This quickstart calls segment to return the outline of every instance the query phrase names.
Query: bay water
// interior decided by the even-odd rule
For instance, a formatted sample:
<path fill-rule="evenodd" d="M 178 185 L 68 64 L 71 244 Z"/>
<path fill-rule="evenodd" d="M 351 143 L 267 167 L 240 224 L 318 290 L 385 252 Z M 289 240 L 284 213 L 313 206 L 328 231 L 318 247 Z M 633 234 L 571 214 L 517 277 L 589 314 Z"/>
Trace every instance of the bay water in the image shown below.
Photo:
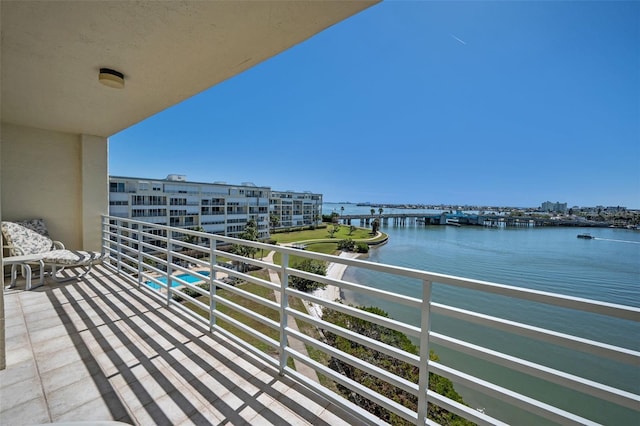
<path fill-rule="evenodd" d="M 390 236 L 387 244 L 371 250 L 366 260 L 388 264 L 625 305 L 640 307 L 640 231 L 609 228 L 569 228 L 563 227 L 493 228 L 470 226 L 417 225 L 400 227 L 389 225 L 380 229 Z M 434 284 L 432 297 L 435 302 L 443 303 L 636 350 L 640 350 L 640 325 L 632 322 L 462 289 Z M 620 363 L 466 322 L 433 315 L 432 330 L 635 393 L 640 394 L 640 366 Z M 444 364 L 516 391 L 542 400 L 603 424 L 640 424 L 640 412 L 589 397 L 569 389 L 435 345 L 434 350 Z M 456 384 L 456 389 L 470 405 L 511 424 L 536 425 L 550 422 L 486 396 L 481 392 Z M 381 289 L 420 298 L 422 282 L 351 267 L 345 272 L 345 279 Z M 347 304 L 381 307 L 396 319 L 419 326 L 420 312 L 382 300 L 344 291 L 343 296 Z M 323 214 L 370 214 L 371 207 L 348 204 L 324 204 Z M 430 210 L 386 209 L 382 213 L 435 213 Z M 581 232 L 590 232 L 594 239 L 588 240 L 575 238 Z"/>

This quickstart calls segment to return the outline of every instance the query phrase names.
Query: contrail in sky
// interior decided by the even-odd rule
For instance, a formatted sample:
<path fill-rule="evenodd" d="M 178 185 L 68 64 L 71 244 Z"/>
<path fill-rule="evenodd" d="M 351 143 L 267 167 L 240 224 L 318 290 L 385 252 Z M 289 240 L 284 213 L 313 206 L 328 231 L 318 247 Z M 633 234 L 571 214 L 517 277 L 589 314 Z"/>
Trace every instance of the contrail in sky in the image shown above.
<path fill-rule="evenodd" d="M 459 38 L 452 34 L 450 34 L 451 37 L 459 42 L 464 45 L 467 45 L 467 43 Z"/>

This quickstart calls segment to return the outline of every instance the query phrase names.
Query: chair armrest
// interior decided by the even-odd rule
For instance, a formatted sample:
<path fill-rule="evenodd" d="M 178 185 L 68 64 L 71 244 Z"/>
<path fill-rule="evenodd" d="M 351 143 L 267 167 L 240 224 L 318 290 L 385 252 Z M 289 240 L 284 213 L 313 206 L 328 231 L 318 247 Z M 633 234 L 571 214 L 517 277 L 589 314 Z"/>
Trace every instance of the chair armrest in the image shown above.
<path fill-rule="evenodd" d="M 6 245 L 1 247 L 3 247 L 3 251 L 5 249 L 16 252 L 15 256 L 20 256 L 24 255 L 24 251 L 19 247 L 18 247 Z M 7 257 L 11 257 L 13 256 L 9 256 Z"/>
<path fill-rule="evenodd" d="M 62 242 L 58 241 L 53 241 L 53 245 L 55 249 L 65 249 L 64 244 Z"/>

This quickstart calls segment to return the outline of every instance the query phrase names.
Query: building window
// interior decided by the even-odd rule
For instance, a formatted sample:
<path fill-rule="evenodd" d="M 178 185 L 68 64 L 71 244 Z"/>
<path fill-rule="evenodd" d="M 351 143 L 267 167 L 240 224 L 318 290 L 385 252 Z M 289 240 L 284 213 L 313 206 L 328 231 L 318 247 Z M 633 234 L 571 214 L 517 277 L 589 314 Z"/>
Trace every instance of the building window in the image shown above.
<path fill-rule="evenodd" d="M 110 182 L 110 192 L 125 192 L 125 186 L 124 182 Z"/>

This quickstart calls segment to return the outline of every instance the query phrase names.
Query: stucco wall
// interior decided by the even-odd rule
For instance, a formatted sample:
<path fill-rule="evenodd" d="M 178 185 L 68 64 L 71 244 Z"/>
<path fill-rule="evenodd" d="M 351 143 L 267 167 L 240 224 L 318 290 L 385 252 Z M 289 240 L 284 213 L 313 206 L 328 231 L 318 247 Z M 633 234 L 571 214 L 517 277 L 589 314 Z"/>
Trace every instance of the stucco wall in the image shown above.
<path fill-rule="evenodd" d="M 0 291 L 0 370 L 6 369 L 6 344 L 5 321 L 4 296 L 4 290 L 5 286 L 4 279 L 4 270 L 2 270 L 0 274 L 0 283 L 2 291 Z M 2 169 L 0 168 L 0 219 L 2 216 L 2 208 L 1 179 L 1 173 Z M 0 167 L 2 163 L 2 129 L 0 126 Z M 3 257 L 3 250 L 0 249 L 0 265 Z M 0 232 L 0 243 L 1 241 L 3 246 L 2 237 Z"/>
<path fill-rule="evenodd" d="M 91 250 L 100 251 L 102 243 L 101 238 L 101 215 L 108 214 L 108 189 L 109 185 L 108 172 L 108 143 L 106 138 L 88 135 L 81 135 L 81 148 L 82 156 L 81 160 L 82 174 L 82 208 L 83 236 L 82 245 L 85 250 Z"/>
<path fill-rule="evenodd" d="M 45 219 L 52 237 L 63 242 L 68 249 L 100 249 L 100 214 L 106 213 L 108 205 L 107 152 L 106 138 L 56 132 L 3 123 L 0 160 L 2 220 L 15 220 L 41 217 Z"/>

